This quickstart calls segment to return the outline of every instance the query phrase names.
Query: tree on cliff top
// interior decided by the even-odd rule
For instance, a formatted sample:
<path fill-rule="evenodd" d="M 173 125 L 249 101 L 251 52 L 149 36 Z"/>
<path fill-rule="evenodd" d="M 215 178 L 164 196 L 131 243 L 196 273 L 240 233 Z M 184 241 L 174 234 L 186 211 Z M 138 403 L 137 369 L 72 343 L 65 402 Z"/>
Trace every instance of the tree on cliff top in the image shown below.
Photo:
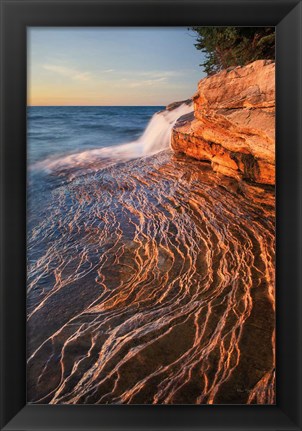
<path fill-rule="evenodd" d="M 228 27 L 192 27 L 192 29 L 197 35 L 195 47 L 205 53 L 205 60 L 201 65 L 209 76 L 229 67 L 236 66 L 242 66 L 253 61 L 260 59 L 275 59 L 275 27 Z"/>

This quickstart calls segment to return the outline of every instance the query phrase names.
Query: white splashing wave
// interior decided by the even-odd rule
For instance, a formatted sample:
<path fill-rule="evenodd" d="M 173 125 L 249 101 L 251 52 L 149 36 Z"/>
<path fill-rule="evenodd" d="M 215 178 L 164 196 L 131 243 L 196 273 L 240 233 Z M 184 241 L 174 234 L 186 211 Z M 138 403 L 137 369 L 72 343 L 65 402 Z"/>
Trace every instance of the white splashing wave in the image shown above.
<path fill-rule="evenodd" d="M 51 172 L 71 169 L 73 170 L 78 169 L 82 171 L 91 172 L 100 168 L 103 161 L 106 161 L 105 166 L 119 162 L 155 154 L 165 149 L 169 148 L 172 128 L 175 123 L 180 117 L 193 111 L 193 104 L 184 103 L 171 110 L 165 110 L 154 114 L 141 137 L 136 141 L 119 145 L 94 149 L 72 154 L 66 155 L 56 159 L 49 158 L 39 162 L 32 166 L 33 169 L 50 171 Z"/>

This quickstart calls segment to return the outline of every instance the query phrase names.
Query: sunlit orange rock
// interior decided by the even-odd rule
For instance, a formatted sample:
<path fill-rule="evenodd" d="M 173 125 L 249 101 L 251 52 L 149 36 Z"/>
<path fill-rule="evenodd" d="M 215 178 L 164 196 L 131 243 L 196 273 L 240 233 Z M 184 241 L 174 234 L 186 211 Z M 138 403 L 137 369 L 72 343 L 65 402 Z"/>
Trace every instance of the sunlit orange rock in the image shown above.
<path fill-rule="evenodd" d="M 194 106 L 194 114 L 184 116 L 179 119 L 172 130 L 171 146 L 174 150 L 200 160 L 210 161 L 214 171 L 240 179 L 245 179 L 264 184 L 275 184 L 275 63 L 269 60 L 258 60 L 246 66 L 223 71 L 213 76 L 202 79 L 199 83 L 197 93 L 193 96 Z"/>

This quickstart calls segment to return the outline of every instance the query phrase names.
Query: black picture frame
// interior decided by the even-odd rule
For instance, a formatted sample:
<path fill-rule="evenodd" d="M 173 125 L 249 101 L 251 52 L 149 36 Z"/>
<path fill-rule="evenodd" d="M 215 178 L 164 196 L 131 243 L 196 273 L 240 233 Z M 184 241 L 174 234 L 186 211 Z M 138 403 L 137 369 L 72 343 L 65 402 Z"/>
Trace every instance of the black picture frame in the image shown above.
<path fill-rule="evenodd" d="M 108 1 L 86 0 L 1 0 L 1 248 L 1 430 L 174 430 L 273 430 L 288 431 L 301 430 L 301 218 L 301 0 L 222 0 L 130 1 L 114 0 Z M 90 405 L 73 406 L 26 405 L 26 363 L 25 359 L 26 295 L 26 53 L 26 30 L 28 26 L 186 26 L 205 25 L 277 26 L 277 58 L 276 65 L 277 113 L 276 117 L 277 135 L 277 284 L 276 288 L 277 310 L 277 405 L 266 406 L 260 405 L 249 406 L 229 405 L 180 406 Z"/>

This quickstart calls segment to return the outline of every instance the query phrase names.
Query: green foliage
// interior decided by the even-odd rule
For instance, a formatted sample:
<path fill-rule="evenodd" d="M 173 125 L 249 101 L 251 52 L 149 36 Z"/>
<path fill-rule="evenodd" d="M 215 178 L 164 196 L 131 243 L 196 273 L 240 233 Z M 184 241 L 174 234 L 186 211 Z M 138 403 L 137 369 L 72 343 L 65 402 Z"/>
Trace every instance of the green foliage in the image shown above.
<path fill-rule="evenodd" d="M 196 33 L 197 37 L 195 46 L 205 54 L 205 61 L 201 65 L 209 76 L 229 67 L 243 65 L 259 59 L 275 59 L 275 27 L 192 27 L 192 30 Z"/>

